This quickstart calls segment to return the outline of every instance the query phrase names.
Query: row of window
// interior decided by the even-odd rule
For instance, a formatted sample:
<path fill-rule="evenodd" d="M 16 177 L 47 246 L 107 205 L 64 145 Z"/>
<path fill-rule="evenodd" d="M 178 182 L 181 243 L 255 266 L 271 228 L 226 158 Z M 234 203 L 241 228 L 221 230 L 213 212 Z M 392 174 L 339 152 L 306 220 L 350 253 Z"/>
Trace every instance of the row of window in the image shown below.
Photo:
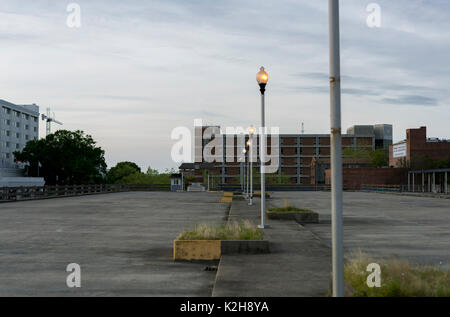
<path fill-rule="evenodd" d="M 15 144 L 8 141 L 3 141 L 1 144 L 3 148 L 13 148 L 18 149 L 22 146 L 18 143 L 15 143 Z"/>
<path fill-rule="evenodd" d="M 3 122 L 5 125 L 10 126 L 11 126 L 11 120 L 9 119 L 4 119 Z M 21 123 L 19 122 L 14 122 L 14 126 L 17 128 L 20 128 L 21 127 Z M 24 125 L 25 129 L 25 130 L 29 130 L 30 128 L 31 127 L 27 124 Z M 37 132 L 37 127 L 33 127 L 34 132 Z"/>
<path fill-rule="evenodd" d="M 22 138 L 23 139 L 28 141 L 29 139 L 30 141 L 30 136 L 27 134 L 23 134 L 16 132 L 12 134 L 18 139 Z M 12 136 L 11 135 L 11 132 L 6 130 L 2 130 L 1 133 L 1 135 L 8 137 Z M 37 137 L 33 137 L 34 140 L 37 140 Z"/>
<path fill-rule="evenodd" d="M 18 118 L 20 118 L 21 117 L 26 120 L 28 120 L 32 117 L 35 123 L 36 121 L 37 123 L 38 119 L 37 117 L 33 117 L 29 115 L 25 113 L 22 113 L 18 111 L 10 109 L 11 108 L 3 107 L 3 112 L 8 115 L 14 114 L 13 115 Z"/>
<path fill-rule="evenodd" d="M 11 158 L 11 154 L 9 153 L 1 153 L 0 157 L 2 158 L 6 158 L 7 159 Z"/>

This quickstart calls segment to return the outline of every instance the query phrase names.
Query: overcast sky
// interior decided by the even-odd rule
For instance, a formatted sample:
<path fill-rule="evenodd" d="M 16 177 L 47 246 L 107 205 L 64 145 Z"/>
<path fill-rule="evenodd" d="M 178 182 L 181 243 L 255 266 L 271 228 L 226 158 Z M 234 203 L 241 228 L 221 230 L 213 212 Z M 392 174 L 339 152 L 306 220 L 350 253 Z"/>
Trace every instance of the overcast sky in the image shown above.
<path fill-rule="evenodd" d="M 301 122 L 305 122 L 305 133 L 329 133 L 328 48 L 328 1 L 294 0 L 259 1 L 253 0 L 148 0 L 118 1 L 83 0 L 73 1 L 81 6 L 81 28 L 70 28 L 66 25 L 68 0 L 1 0 L 0 5 L 0 98 L 18 104 L 39 104 L 42 113 L 49 105 L 67 130 L 80 129 L 92 135 L 105 150 L 109 167 L 122 160 L 136 161 L 144 170 L 149 166 L 160 169 L 177 166 L 170 160 L 171 130 L 178 126 L 193 127 L 194 118 L 202 118 L 205 123 L 224 126 L 246 126 L 259 124 L 259 94 L 255 76 L 261 65 L 265 66 L 270 77 L 266 100 L 266 120 L 268 125 L 279 126 L 281 133 L 300 133 Z M 342 116 L 343 129 L 355 124 L 389 123 L 394 125 L 394 141 L 405 139 L 405 129 L 427 125 L 429 137 L 450 137 L 450 2 L 446 0 L 389 0 L 377 1 L 382 10 L 381 28 L 368 28 L 366 6 L 373 1 L 341 0 Z M 45 134 L 45 125 L 41 123 L 41 137 Z"/>

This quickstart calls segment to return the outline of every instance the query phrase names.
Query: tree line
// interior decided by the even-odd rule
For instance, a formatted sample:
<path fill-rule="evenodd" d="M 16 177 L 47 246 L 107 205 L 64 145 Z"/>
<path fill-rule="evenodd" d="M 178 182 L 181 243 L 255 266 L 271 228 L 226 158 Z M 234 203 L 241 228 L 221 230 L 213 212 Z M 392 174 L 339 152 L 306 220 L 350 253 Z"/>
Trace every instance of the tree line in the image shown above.
<path fill-rule="evenodd" d="M 138 165 L 132 162 L 120 162 L 108 171 L 104 155 L 105 151 L 97 145 L 92 136 L 88 135 L 81 131 L 59 130 L 41 139 L 29 141 L 22 151 L 14 152 L 15 160 L 25 165 L 25 172 L 28 177 L 43 177 L 47 185 L 102 184 L 100 183 L 119 184 L 170 184 L 170 175 L 176 171 L 167 169 L 162 173 L 149 167 L 146 173 L 143 173 Z"/>

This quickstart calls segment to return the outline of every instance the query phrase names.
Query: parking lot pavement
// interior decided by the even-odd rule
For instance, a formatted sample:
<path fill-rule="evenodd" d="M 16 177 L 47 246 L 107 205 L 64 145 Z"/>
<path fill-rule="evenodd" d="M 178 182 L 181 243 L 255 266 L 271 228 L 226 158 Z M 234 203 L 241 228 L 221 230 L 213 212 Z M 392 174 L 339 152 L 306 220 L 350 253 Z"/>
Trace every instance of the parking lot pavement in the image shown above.
<path fill-rule="evenodd" d="M 228 211 L 228 205 L 218 203 L 219 194 L 205 193 L 135 192 L 18 202 L 0 204 L 0 296 L 210 296 L 216 272 L 205 271 L 205 264 L 172 262 L 172 241 L 182 230 L 191 228 L 198 222 L 222 223 Z M 66 281 L 68 274 L 65 267 L 70 263 L 78 263 L 81 267 L 81 288 L 67 288 Z"/>
<path fill-rule="evenodd" d="M 423 264 L 440 265 L 449 268 L 450 258 L 450 200 L 434 198 L 358 192 L 344 192 L 344 244 L 346 256 L 351 256 L 353 252 L 360 250 L 374 257 L 398 257 L 406 259 L 414 263 Z M 320 224 L 312 224 L 304 226 L 320 238 L 327 244 L 331 246 L 331 194 L 327 192 L 273 192 L 271 204 L 283 206 L 285 198 L 292 205 L 302 208 L 312 209 L 320 214 Z"/>
<path fill-rule="evenodd" d="M 247 297 L 318 297 L 327 296 L 329 287 L 331 267 L 331 249 L 325 245 L 308 230 L 294 221 L 270 220 L 270 227 L 264 230 L 264 239 L 269 240 L 270 254 L 249 254 L 223 255 L 220 261 L 213 292 L 213 296 L 218 297 L 228 296 Z M 249 220 L 258 225 L 259 221 L 260 199 L 256 198 L 253 206 L 248 206 L 246 201 L 233 201 L 230 218 L 235 221 Z"/>

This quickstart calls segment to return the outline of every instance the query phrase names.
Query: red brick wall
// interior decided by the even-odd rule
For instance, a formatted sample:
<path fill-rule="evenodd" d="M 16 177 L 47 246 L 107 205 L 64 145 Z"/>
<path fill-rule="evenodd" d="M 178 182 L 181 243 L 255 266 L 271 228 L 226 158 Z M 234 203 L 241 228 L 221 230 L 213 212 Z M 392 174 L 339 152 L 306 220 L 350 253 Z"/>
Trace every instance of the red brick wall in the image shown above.
<path fill-rule="evenodd" d="M 378 185 L 394 185 L 407 184 L 407 169 L 395 168 L 343 168 L 343 183 L 347 189 L 354 189 L 359 190 L 363 184 Z M 329 168 L 326 172 L 326 183 L 331 185 L 330 175 L 331 177 L 331 171 Z"/>
<path fill-rule="evenodd" d="M 407 146 L 407 153 L 406 160 L 409 161 L 413 158 L 417 158 L 422 157 L 426 155 L 435 160 L 440 160 L 450 156 L 450 142 L 427 142 L 427 131 L 426 127 L 422 127 L 418 129 L 408 129 L 406 133 L 407 139 L 406 138 Z M 390 166 L 398 166 L 400 159 L 398 158 L 393 158 L 392 147 L 394 146 L 390 146 L 389 151 L 389 162 Z"/>

